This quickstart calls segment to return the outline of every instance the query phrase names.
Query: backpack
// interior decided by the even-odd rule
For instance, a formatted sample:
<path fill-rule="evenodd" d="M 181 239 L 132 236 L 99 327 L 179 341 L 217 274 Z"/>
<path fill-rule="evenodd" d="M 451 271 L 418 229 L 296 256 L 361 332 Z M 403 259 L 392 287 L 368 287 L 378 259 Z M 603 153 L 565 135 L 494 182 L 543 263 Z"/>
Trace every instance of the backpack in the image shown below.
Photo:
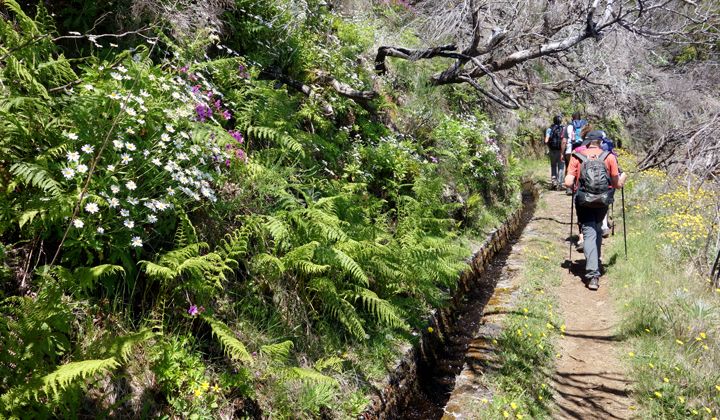
<path fill-rule="evenodd" d="M 573 145 L 577 145 L 581 144 L 583 140 L 581 134 L 582 128 L 587 124 L 587 120 L 572 120 L 572 126 L 574 127 L 575 133 L 575 138 L 573 144 Z"/>
<path fill-rule="evenodd" d="M 564 127 L 563 125 L 552 125 L 551 130 L 550 137 L 548 143 L 548 147 L 552 150 L 560 150 L 561 148 L 563 135 Z"/>
<path fill-rule="evenodd" d="M 581 207 L 596 208 L 601 208 L 609 206 L 613 201 L 613 192 L 611 188 L 611 179 L 604 162 L 611 153 L 607 151 L 603 151 L 600 155 L 591 158 L 580 153 L 573 153 L 573 156 L 579 159 L 581 164 L 580 168 L 579 185 L 576 195 L 576 204 Z"/>

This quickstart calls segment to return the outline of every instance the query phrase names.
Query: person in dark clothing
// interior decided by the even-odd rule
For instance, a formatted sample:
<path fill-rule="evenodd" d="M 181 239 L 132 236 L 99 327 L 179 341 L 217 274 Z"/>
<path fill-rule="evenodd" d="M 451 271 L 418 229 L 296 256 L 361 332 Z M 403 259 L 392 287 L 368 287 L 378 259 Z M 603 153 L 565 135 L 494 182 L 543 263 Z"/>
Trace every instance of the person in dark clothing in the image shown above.
<path fill-rule="evenodd" d="M 551 189 L 557 189 L 560 185 L 560 178 L 564 171 L 563 167 L 564 163 L 564 157 L 562 148 L 564 144 L 564 134 L 563 132 L 565 128 L 562 123 L 562 116 L 558 115 L 553 118 L 553 125 L 546 130 L 544 141 L 549 150 L 548 152 L 550 161 L 551 171 Z"/>

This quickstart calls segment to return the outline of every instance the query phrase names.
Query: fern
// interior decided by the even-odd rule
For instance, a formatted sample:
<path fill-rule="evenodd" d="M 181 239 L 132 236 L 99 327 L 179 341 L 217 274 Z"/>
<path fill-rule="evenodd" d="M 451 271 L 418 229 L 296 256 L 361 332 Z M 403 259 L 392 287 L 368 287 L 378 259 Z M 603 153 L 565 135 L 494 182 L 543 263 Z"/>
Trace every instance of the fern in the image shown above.
<path fill-rule="evenodd" d="M 361 284 L 365 286 L 369 286 L 369 280 L 367 276 L 363 270 L 357 262 L 343 251 L 334 248 L 332 251 L 334 255 L 334 259 L 338 262 L 340 268 L 346 273 L 347 273 L 354 279 Z"/>
<path fill-rule="evenodd" d="M 278 363 L 282 362 L 286 362 L 290 355 L 290 352 L 294 345 L 292 341 L 287 340 L 282 342 L 274 344 L 261 346 L 260 348 L 260 352 L 265 355 L 269 356 L 273 361 Z"/>
<path fill-rule="evenodd" d="M 211 327 L 213 336 L 217 338 L 227 355 L 232 359 L 248 363 L 252 363 L 252 358 L 242 343 L 236 338 L 234 333 L 227 325 L 220 321 L 204 314 L 202 317 Z"/>
<path fill-rule="evenodd" d="M 71 362 L 62 366 L 50 374 L 42 378 L 42 389 L 46 394 L 58 396 L 60 392 L 76 381 L 85 379 L 101 373 L 105 373 L 120 366 L 119 362 L 113 357 L 105 359 L 95 359 L 76 362 Z"/>
<path fill-rule="evenodd" d="M 27 185 L 39 188 L 53 196 L 59 196 L 62 192 L 62 185 L 54 179 L 52 177 L 46 169 L 38 165 L 24 162 L 13 164 L 10 168 L 10 172 L 22 180 Z"/>
<path fill-rule="evenodd" d="M 293 367 L 289 369 L 290 377 L 308 383 L 313 383 L 329 385 L 335 387 L 340 387 L 336 379 L 329 376 L 323 374 L 314 369 L 309 368 L 297 367 Z"/>
<path fill-rule="evenodd" d="M 359 300 L 368 312 L 385 325 L 396 328 L 408 329 L 409 327 L 399 314 L 397 308 L 387 301 L 378 297 L 376 293 L 368 289 L 362 288 L 356 288 L 356 290 L 348 294 L 355 301 Z"/>

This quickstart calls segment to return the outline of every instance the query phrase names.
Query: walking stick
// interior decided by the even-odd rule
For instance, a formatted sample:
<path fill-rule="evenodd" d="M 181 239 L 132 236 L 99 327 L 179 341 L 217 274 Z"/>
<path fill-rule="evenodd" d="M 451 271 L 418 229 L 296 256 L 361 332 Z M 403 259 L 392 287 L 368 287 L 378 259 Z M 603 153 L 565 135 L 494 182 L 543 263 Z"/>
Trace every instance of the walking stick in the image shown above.
<path fill-rule="evenodd" d="M 626 260 L 628 255 L 627 250 L 627 241 L 626 224 L 625 205 L 624 192 L 624 188 L 621 188 L 622 209 L 623 223 L 624 248 L 625 254 L 625 255 Z"/>
<path fill-rule="evenodd" d="M 615 229 L 614 210 L 614 203 L 615 202 L 611 203 L 611 221 L 612 219 L 611 235 L 614 236 L 615 234 Z"/>
<path fill-rule="evenodd" d="M 570 225 L 569 248 L 569 271 L 571 271 L 572 265 L 572 256 L 573 240 L 572 242 L 573 236 L 574 214 L 574 199 L 575 193 L 573 190 L 573 194 L 571 196 L 571 218 Z"/>

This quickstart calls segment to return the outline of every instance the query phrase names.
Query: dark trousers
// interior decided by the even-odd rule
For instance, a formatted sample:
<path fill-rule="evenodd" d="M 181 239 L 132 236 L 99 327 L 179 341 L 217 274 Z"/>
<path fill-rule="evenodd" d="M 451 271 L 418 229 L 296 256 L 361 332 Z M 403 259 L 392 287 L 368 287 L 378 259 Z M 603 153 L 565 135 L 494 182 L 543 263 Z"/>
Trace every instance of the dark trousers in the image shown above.
<path fill-rule="evenodd" d="M 596 277 L 600 277 L 600 265 L 602 238 L 602 227 L 603 221 L 608 211 L 608 207 L 598 208 L 591 208 L 576 206 L 578 221 L 582 228 L 582 232 L 584 237 L 583 248 L 586 261 L 585 274 L 587 278 Z"/>
<path fill-rule="evenodd" d="M 551 169 L 551 178 L 557 179 L 561 176 L 563 172 L 561 157 L 561 150 L 549 150 L 549 154 Z"/>

